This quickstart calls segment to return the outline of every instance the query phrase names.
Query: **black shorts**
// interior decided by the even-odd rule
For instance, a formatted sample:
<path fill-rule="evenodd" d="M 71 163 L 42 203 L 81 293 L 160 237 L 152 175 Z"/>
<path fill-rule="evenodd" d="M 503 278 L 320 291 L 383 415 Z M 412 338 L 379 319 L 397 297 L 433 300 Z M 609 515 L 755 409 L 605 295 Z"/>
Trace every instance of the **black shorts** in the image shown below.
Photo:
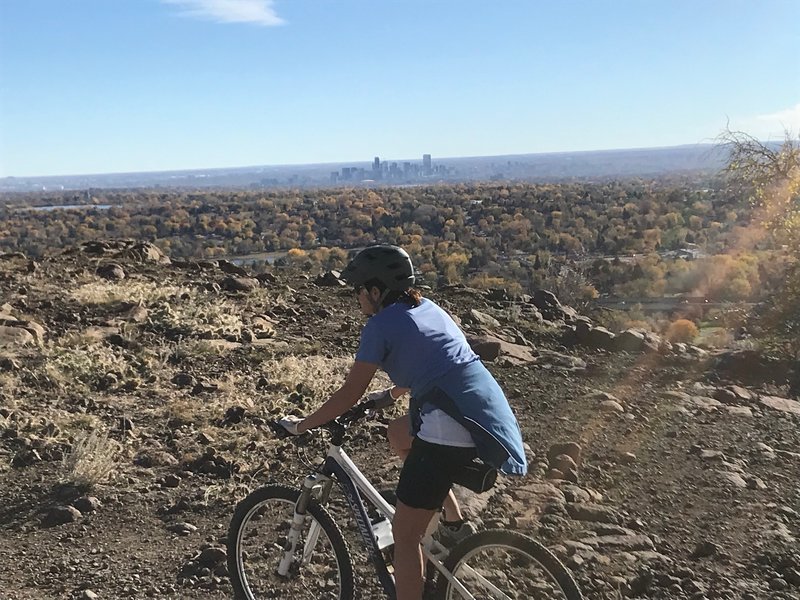
<path fill-rule="evenodd" d="M 448 446 L 430 443 L 415 437 L 412 442 L 411 449 L 402 467 L 396 493 L 398 500 L 412 508 L 435 510 L 440 509 L 453 484 L 454 473 L 461 467 L 470 463 L 477 457 L 476 448 Z"/>

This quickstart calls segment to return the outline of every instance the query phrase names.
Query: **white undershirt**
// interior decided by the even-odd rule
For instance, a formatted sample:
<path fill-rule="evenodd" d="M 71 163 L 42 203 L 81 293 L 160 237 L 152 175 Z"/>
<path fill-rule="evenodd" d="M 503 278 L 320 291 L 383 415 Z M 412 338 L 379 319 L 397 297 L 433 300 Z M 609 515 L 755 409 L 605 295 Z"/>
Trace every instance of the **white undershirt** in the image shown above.
<path fill-rule="evenodd" d="M 467 429 L 446 413 L 440 409 L 436 408 L 428 412 L 423 412 L 421 426 L 417 436 L 426 442 L 443 445 L 468 448 L 476 446 L 470 433 Z"/>

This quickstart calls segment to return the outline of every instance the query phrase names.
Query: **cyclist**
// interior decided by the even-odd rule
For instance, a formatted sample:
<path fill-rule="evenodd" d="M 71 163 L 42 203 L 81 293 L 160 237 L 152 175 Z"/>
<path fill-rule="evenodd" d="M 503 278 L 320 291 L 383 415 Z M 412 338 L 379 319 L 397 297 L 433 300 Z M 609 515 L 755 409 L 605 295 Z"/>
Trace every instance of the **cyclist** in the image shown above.
<path fill-rule="evenodd" d="M 519 425 L 499 385 L 469 346 L 463 333 L 448 314 L 413 288 L 415 281 L 413 265 L 408 254 L 400 247 L 389 245 L 377 245 L 362 250 L 344 269 L 341 278 L 352 285 L 362 312 L 369 318 L 362 332 L 359 349 L 344 384 L 318 409 L 304 419 L 286 417 L 280 423 L 295 435 L 324 424 L 344 413 L 362 397 L 378 368 L 386 372 L 395 386 L 367 396 L 385 407 L 407 392 L 411 392 L 409 414 L 389 424 L 389 437 L 392 447 L 404 460 L 397 489 L 397 505 L 393 522 L 395 579 L 398 600 L 421 600 L 424 581 L 424 561 L 420 546 L 428 525 L 436 512 L 444 508 L 444 522 L 457 530 L 464 527 L 463 516 L 452 492 L 453 474 L 477 458 L 509 475 L 525 475 L 527 467 Z"/>

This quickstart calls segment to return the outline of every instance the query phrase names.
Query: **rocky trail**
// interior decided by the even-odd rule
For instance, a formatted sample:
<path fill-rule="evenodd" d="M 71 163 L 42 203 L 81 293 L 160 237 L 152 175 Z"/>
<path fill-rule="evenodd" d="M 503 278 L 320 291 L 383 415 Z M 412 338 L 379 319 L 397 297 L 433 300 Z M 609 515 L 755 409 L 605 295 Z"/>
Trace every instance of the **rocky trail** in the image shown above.
<path fill-rule="evenodd" d="M 91 242 L 35 262 L 20 254 L 0 255 L 0 560 L 0 599 L 230 598 L 223 545 L 233 507 L 248 491 L 269 481 L 296 483 L 325 450 L 325 436 L 276 441 L 265 422 L 286 413 L 305 414 L 337 387 L 351 361 L 363 322 L 352 294 L 332 275 L 289 270 L 255 274 L 224 261 L 176 261 L 146 242 Z M 637 330 L 612 334 L 543 291 L 527 297 L 451 286 L 425 292 L 458 318 L 472 344 L 505 389 L 523 429 L 532 469 L 524 479 L 503 478 L 492 492 L 478 497 L 459 490 L 470 516 L 481 525 L 519 530 L 544 542 L 571 569 L 588 599 L 800 599 L 800 402 L 790 393 L 797 366 L 744 350 L 713 351 L 665 341 Z M 353 432 L 348 451 L 372 478 L 391 488 L 400 469 L 385 443 L 385 424 L 400 407 Z M 362 598 L 379 598 L 363 559 L 357 566 Z"/>

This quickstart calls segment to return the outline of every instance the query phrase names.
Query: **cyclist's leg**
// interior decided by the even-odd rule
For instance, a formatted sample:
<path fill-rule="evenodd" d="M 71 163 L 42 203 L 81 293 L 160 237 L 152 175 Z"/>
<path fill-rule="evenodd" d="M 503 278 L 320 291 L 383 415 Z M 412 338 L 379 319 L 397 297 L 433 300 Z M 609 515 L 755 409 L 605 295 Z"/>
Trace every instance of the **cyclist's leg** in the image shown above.
<path fill-rule="evenodd" d="M 405 460 L 411 448 L 412 441 L 410 419 L 409 415 L 405 415 L 391 421 L 388 426 L 387 435 L 391 450 L 401 458 Z M 459 504 L 452 490 L 448 494 L 443 503 L 444 519 L 449 522 L 463 521 L 463 515 Z"/>
<path fill-rule="evenodd" d="M 410 507 L 398 500 L 393 521 L 394 547 L 394 564 L 397 600 L 421 600 L 424 583 L 424 560 L 420 543 L 425 534 L 427 526 L 436 512 L 435 510 Z"/>

